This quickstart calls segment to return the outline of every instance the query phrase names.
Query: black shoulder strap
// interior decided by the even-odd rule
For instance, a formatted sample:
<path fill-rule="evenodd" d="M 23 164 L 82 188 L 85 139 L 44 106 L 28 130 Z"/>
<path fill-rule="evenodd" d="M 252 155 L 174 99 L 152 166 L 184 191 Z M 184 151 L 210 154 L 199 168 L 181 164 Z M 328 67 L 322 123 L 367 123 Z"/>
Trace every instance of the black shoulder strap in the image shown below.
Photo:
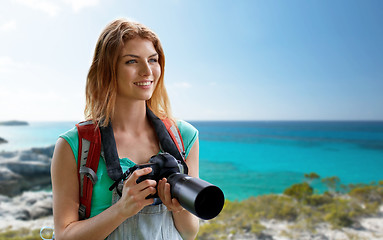
<path fill-rule="evenodd" d="M 110 121 L 108 127 L 100 127 L 101 139 L 103 149 L 104 153 L 104 157 L 107 168 L 107 172 L 109 177 L 114 181 L 116 181 L 121 178 L 123 174 L 122 167 L 121 169 L 119 158 L 117 151 L 114 135 L 113 130 L 111 123 Z"/>
<path fill-rule="evenodd" d="M 112 124 L 110 122 L 107 127 L 100 127 L 101 138 L 108 175 L 113 181 L 118 181 L 123 176 L 123 172 L 120 164 L 113 132 Z M 147 107 L 146 109 L 146 113 L 148 117 L 154 128 L 162 149 L 162 151 L 167 152 L 180 161 L 184 168 L 184 171 L 187 175 L 188 171 L 188 167 L 185 162 L 184 158 L 178 149 L 176 144 L 172 139 L 166 127 L 162 121 Z"/>
<path fill-rule="evenodd" d="M 146 111 L 147 115 L 154 128 L 162 149 L 163 151 L 168 153 L 172 155 L 174 157 L 181 162 L 184 168 L 184 171 L 187 175 L 188 171 L 188 167 L 186 163 L 184 158 L 181 153 L 178 149 L 176 143 L 172 139 L 166 127 L 161 119 L 159 119 L 147 106 Z"/>

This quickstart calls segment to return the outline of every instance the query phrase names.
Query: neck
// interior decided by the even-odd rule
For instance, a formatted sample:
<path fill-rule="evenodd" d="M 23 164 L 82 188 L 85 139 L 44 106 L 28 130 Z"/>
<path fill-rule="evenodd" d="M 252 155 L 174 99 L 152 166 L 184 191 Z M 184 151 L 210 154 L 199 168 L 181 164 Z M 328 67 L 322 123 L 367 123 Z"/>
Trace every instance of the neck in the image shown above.
<path fill-rule="evenodd" d="M 111 120 L 112 120 L 113 128 L 114 130 L 127 131 L 125 130 L 132 131 L 139 131 L 146 126 L 147 122 L 146 111 L 146 101 L 134 101 L 134 102 L 121 99 L 117 98 L 116 101 L 115 111 L 113 116 Z"/>

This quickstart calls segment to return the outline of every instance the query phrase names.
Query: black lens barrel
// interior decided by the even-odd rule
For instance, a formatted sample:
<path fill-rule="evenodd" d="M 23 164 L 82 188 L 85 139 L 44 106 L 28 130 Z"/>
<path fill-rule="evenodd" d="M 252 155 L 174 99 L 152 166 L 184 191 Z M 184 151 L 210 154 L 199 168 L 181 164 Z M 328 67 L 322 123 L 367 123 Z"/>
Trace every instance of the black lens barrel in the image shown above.
<path fill-rule="evenodd" d="M 221 189 L 214 185 L 198 178 L 191 177 L 185 174 L 173 173 L 175 174 L 170 175 L 167 179 L 171 186 L 171 191 L 172 197 L 175 197 L 184 208 L 198 217 L 205 220 L 211 219 L 217 216 L 221 211 L 223 207 L 224 203 L 224 195 Z"/>

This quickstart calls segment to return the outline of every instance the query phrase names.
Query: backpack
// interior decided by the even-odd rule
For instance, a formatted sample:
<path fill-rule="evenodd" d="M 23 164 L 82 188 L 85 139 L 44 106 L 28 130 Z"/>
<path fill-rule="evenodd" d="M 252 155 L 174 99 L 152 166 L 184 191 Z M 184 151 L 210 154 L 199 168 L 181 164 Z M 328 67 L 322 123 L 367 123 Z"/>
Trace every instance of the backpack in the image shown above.
<path fill-rule="evenodd" d="M 94 185 L 97 181 L 97 170 L 102 147 L 101 134 L 98 124 L 91 121 L 84 121 L 77 124 L 76 125 L 78 132 L 79 145 L 78 158 L 78 170 L 80 197 L 79 216 L 80 220 L 89 218 L 91 210 L 91 204 L 93 188 Z M 179 130 L 177 126 L 173 124 L 171 120 L 166 118 L 161 120 L 157 117 L 149 110 L 147 108 L 147 114 L 150 120 L 151 119 L 160 143 L 161 150 L 168 152 L 182 162 L 187 174 L 187 166 L 185 162 L 185 151 L 183 141 Z"/>

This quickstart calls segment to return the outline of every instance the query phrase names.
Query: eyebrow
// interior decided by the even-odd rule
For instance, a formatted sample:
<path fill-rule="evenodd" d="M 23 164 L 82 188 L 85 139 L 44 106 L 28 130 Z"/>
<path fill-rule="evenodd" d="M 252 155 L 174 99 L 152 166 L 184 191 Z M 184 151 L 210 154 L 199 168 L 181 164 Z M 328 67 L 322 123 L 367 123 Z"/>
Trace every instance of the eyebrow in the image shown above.
<path fill-rule="evenodd" d="M 133 54 L 126 54 L 121 57 L 130 57 L 135 58 L 139 58 L 141 57 Z M 149 58 L 156 56 L 158 56 L 158 53 L 155 53 L 151 55 L 150 54 Z"/>

